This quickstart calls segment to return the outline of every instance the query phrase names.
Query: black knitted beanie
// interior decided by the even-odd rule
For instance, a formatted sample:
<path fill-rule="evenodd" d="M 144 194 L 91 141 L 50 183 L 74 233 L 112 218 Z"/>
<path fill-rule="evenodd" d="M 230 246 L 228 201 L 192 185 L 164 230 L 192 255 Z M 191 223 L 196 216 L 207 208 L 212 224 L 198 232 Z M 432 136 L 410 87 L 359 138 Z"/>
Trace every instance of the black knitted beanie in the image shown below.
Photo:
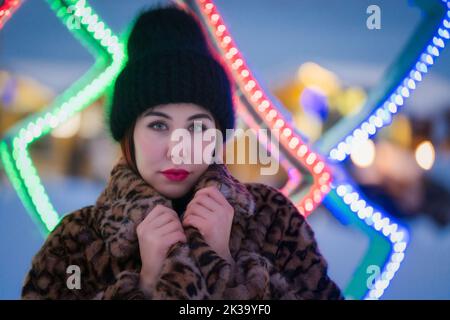
<path fill-rule="evenodd" d="M 112 136 L 116 141 L 120 141 L 139 115 L 151 107 L 163 104 L 174 103 L 194 103 L 208 110 L 219 124 L 225 141 L 227 129 L 233 129 L 235 124 L 235 114 L 232 101 L 232 86 L 230 78 L 222 65 L 217 59 L 208 42 L 205 32 L 197 18 L 185 11 L 174 6 L 155 8 L 145 11 L 138 16 L 129 37 L 127 46 L 128 60 L 115 82 L 109 118 L 109 124 Z"/>

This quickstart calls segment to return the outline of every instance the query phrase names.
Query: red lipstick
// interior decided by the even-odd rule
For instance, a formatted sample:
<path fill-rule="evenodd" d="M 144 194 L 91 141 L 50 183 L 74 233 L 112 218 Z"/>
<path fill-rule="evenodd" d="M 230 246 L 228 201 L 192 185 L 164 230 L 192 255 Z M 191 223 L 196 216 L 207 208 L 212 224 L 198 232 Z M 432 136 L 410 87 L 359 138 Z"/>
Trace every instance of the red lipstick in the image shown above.
<path fill-rule="evenodd" d="M 172 181 L 181 181 L 185 179 L 186 179 L 189 174 L 189 172 L 185 170 L 181 169 L 170 169 L 160 172 L 168 179 Z"/>

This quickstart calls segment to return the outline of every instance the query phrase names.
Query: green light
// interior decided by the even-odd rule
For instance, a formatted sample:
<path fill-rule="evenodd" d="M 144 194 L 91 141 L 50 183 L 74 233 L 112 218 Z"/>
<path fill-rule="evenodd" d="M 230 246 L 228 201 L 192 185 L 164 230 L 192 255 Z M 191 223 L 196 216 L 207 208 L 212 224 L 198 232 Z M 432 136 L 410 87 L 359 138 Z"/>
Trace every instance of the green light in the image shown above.
<path fill-rule="evenodd" d="M 43 111 L 27 118 L 8 131 L 0 146 L 1 158 L 8 176 L 25 207 L 45 235 L 51 232 L 61 219 L 53 206 L 40 179 L 29 153 L 28 148 L 32 143 L 46 135 L 75 114 L 81 111 L 90 105 L 104 93 L 114 80 L 126 61 L 122 43 L 100 19 L 87 4 L 83 6 L 84 0 L 74 1 L 47 0 L 51 8 L 73 35 L 94 55 L 96 60 L 94 64 L 81 79 L 77 80 L 72 86 L 55 99 L 53 103 Z M 80 23 L 80 28 L 72 28 L 65 24 L 70 20 L 76 18 Z"/>

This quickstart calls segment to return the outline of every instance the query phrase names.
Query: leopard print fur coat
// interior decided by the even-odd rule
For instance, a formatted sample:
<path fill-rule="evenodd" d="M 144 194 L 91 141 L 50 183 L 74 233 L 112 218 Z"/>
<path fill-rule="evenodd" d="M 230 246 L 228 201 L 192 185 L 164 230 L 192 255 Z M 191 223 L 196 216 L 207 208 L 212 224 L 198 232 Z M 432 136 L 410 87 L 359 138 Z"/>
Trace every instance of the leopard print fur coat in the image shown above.
<path fill-rule="evenodd" d="M 121 160 L 113 168 L 108 184 L 94 205 L 83 208 L 65 216 L 49 236 L 40 250 L 33 258 L 31 268 L 25 279 L 22 291 L 22 299 L 343 299 L 340 290 L 327 274 L 327 263 L 319 251 L 311 228 L 289 199 L 275 188 L 259 183 L 241 183 L 231 175 L 224 164 L 211 164 L 195 186 L 195 191 L 215 184 L 235 210 L 229 244 L 231 254 L 235 261 L 233 266 L 214 252 L 204 240 L 198 230 L 192 227 L 186 227 L 187 243 L 176 243 L 168 254 L 153 290 L 145 293 L 139 288 L 139 274 L 141 265 L 136 227 L 158 203 L 171 208 L 171 201 L 157 192 Z M 72 265 L 79 266 L 81 284 L 79 289 L 69 289 L 67 268 Z"/>

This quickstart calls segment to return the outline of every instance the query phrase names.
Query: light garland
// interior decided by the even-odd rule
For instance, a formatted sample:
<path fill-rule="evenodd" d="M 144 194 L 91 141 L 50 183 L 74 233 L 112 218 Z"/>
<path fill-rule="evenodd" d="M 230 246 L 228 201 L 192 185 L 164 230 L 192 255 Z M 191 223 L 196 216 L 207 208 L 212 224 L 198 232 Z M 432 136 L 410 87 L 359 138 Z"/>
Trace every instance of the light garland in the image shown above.
<path fill-rule="evenodd" d="M 261 86 L 251 72 L 243 56 L 237 47 L 221 16 L 213 2 L 209 0 L 199 0 L 191 2 L 195 4 L 194 11 L 198 12 L 209 29 L 213 39 L 224 58 L 224 61 L 233 75 L 239 90 L 242 93 L 241 100 L 243 96 L 253 110 L 252 114 L 256 114 L 266 127 L 272 130 L 279 130 L 281 134 L 279 140 L 280 144 L 284 149 L 297 163 L 306 168 L 313 178 L 313 182 L 311 187 L 308 191 L 296 204 L 298 209 L 301 214 L 307 216 L 322 202 L 323 198 L 330 190 L 331 176 L 329 169 L 325 161 L 306 144 L 303 139 L 291 125 L 289 120 L 281 113 L 282 106 L 277 106 Z M 285 191 L 292 187 L 287 185 Z"/>
<path fill-rule="evenodd" d="M 388 73 L 388 78 L 383 81 L 382 88 L 378 90 L 369 98 L 359 116 L 345 119 L 339 123 L 317 142 L 316 147 L 324 153 L 329 155 L 330 159 L 340 162 L 346 160 L 354 145 L 367 140 L 374 136 L 379 129 L 390 124 L 392 120 L 392 116 L 396 114 L 437 58 L 449 39 L 450 21 L 450 3 L 446 0 L 437 0 L 435 7 L 426 7 L 422 10 L 432 10 L 418 29 L 418 33 L 411 37 L 410 43 L 397 61 L 403 61 L 411 61 L 412 68 L 404 70 L 399 70 L 395 68 Z M 341 182 L 337 182 L 323 202 L 335 215 L 346 214 L 346 207 L 359 219 L 378 233 L 380 237 L 387 239 L 390 243 L 390 253 L 387 258 L 376 264 L 382 266 L 383 271 L 380 279 L 376 279 L 375 288 L 360 289 L 366 285 L 367 274 L 361 273 L 361 277 L 357 277 L 352 281 L 360 284 L 355 291 L 368 291 L 359 296 L 368 299 L 379 299 L 389 285 L 392 278 L 400 266 L 408 241 L 408 231 L 398 223 L 390 223 L 394 220 L 380 210 L 374 212 L 374 206 L 354 187 L 349 183 L 351 179 L 347 177 Z M 378 246 L 380 241 L 376 240 L 371 243 L 369 251 Z M 355 121 L 360 121 L 356 128 L 348 130 Z M 368 264 L 364 260 L 358 269 Z M 400 63 L 394 62 L 393 67 Z M 351 290 L 346 291 L 352 296 Z M 384 91 L 390 92 L 385 96 Z M 377 106 L 372 110 L 373 105 Z"/>
<path fill-rule="evenodd" d="M 281 164 L 288 174 L 288 179 L 284 187 L 279 190 L 287 196 L 292 193 L 297 188 L 301 185 L 301 176 L 298 170 L 291 164 L 289 160 L 285 159 L 271 142 L 271 140 L 265 134 L 264 137 L 260 137 L 258 142 L 265 148 L 270 151 L 272 156 L 272 150 L 277 150 L 275 151 L 280 157 L 280 162 Z M 239 115 L 241 120 L 248 126 L 256 132 L 260 127 L 244 105 L 244 103 L 237 98 L 235 99 L 236 103 L 237 111 Z"/>
<path fill-rule="evenodd" d="M 31 144 L 86 107 L 102 94 L 121 69 L 126 58 L 121 43 L 84 1 L 48 1 L 52 8 L 64 22 L 71 16 L 79 18 L 81 29 L 73 31 L 97 57 L 96 64 L 86 75 L 60 96 L 48 110 L 26 119 L 9 131 L 0 145 L 0 154 L 9 178 L 27 209 L 37 221 L 45 227 L 45 232 L 51 231 L 59 221 L 59 216 L 53 207 L 47 195 L 29 155 L 28 148 Z M 331 179 L 329 169 L 320 156 L 309 148 L 281 114 L 281 110 L 272 102 L 253 76 L 235 45 L 212 1 L 206 0 L 198 0 L 198 5 L 214 33 L 214 37 L 224 54 L 225 60 L 235 76 L 242 93 L 268 128 L 278 129 L 282 132 L 280 143 L 304 166 L 310 171 L 314 178 L 313 186 L 306 196 L 299 202 L 298 207 L 302 214 L 307 215 L 318 205 L 329 190 Z M 390 124 L 392 118 L 431 67 L 449 39 L 450 22 L 450 3 L 446 0 L 441 0 L 446 6 L 445 15 L 433 37 L 405 77 L 390 91 L 389 95 L 352 130 L 339 143 L 329 144 L 329 157 L 337 161 L 342 161 L 347 158 L 355 141 L 368 139 L 377 133 L 378 129 Z M 382 295 L 400 266 L 408 243 L 408 232 L 386 214 L 376 209 L 351 184 L 342 183 L 336 185 L 326 199 L 326 203 L 335 196 L 363 222 L 389 241 L 392 249 L 384 265 L 380 278 L 376 280 L 374 287 L 368 291 L 366 298 L 377 299 Z M 20 4 L 20 0 L 6 0 L 0 11 L 0 29 Z M 73 13 L 67 10 L 70 3 L 77 8 Z"/>
<path fill-rule="evenodd" d="M 346 135 L 335 142 L 335 139 L 331 139 L 333 146 L 326 145 L 322 149 L 327 150 L 330 158 L 337 161 L 344 161 L 350 154 L 352 149 L 356 143 L 362 142 L 373 136 L 382 128 L 388 125 L 392 122 L 392 118 L 401 108 L 428 72 L 441 52 L 445 47 L 446 43 L 450 38 L 450 3 L 446 0 L 437 0 L 444 4 L 446 9 L 438 27 L 431 38 L 427 40 L 423 50 L 419 53 L 418 57 L 413 57 L 413 63 L 409 70 L 401 71 L 405 76 L 400 78 L 395 84 L 394 81 L 384 80 L 388 84 L 393 83 L 392 89 L 388 89 L 389 93 L 386 97 L 381 99 L 376 95 L 373 100 L 369 98 L 363 109 L 370 111 L 360 113 L 361 117 L 355 117 L 356 121 L 360 121 L 358 125 Z M 335 135 L 335 130 L 330 130 L 329 137 L 340 137 L 340 135 Z M 377 106 L 372 110 L 371 109 L 373 105 Z M 410 60 L 403 57 L 402 60 Z M 349 125 L 344 121 L 345 126 Z"/>
<path fill-rule="evenodd" d="M 2 29 L 4 25 L 11 17 L 17 9 L 18 9 L 22 2 L 19 0 L 4 0 L 4 4 L 0 6 L 0 30 Z"/>
<path fill-rule="evenodd" d="M 28 148 L 32 143 L 41 138 L 66 121 L 75 114 L 81 111 L 101 96 L 120 71 L 126 58 L 123 50 L 123 46 L 112 32 L 83 0 L 73 1 L 48 0 L 50 7 L 66 26 L 69 18 L 74 19 L 79 23 L 79 28 L 68 29 L 97 57 L 94 65 L 87 73 L 60 96 L 55 99 L 54 103 L 45 110 L 22 121 L 7 133 L 0 146 L 1 156 L 7 173 L 26 208 L 45 234 L 52 231 L 59 221 L 60 217 L 51 202 L 40 179 L 29 153 Z"/>
<path fill-rule="evenodd" d="M 336 194 L 347 206 L 352 212 L 355 215 L 368 226 L 384 237 L 390 244 L 388 251 L 388 257 L 384 259 L 384 254 L 380 254 L 379 256 L 371 257 L 372 263 L 362 263 L 362 265 L 383 265 L 380 275 L 375 280 L 372 288 L 368 288 L 369 290 L 365 295 L 365 299 L 377 299 L 381 297 L 385 290 L 389 285 L 400 265 L 403 260 L 408 243 L 408 232 L 403 226 L 385 213 L 368 203 L 357 189 L 349 184 L 340 184 L 335 188 Z M 364 278 L 367 278 L 367 274 L 364 274 Z M 379 261 L 374 263 L 374 259 Z"/>

